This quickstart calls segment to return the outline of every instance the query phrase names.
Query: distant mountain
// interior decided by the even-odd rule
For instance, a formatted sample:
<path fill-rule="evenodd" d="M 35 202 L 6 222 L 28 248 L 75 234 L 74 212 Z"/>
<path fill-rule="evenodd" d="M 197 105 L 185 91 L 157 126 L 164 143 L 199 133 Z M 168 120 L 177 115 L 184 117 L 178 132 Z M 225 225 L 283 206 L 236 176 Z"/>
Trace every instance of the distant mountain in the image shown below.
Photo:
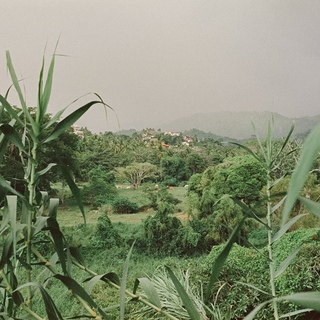
<path fill-rule="evenodd" d="M 251 121 L 253 122 L 258 133 L 261 138 L 265 138 L 267 133 L 267 125 L 268 119 L 274 118 L 273 134 L 274 138 L 280 138 L 287 135 L 292 124 L 295 123 L 294 135 L 304 135 L 318 123 L 320 122 L 320 115 L 311 117 L 289 118 L 276 113 L 266 112 L 218 112 L 214 113 L 197 113 L 190 116 L 182 117 L 174 120 L 168 123 L 157 126 L 164 131 L 187 131 L 195 128 L 202 131 L 211 133 L 217 136 L 223 137 L 227 137 L 239 140 L 243 139 L 247 139 L 254 135 L 254 131 Z"/>

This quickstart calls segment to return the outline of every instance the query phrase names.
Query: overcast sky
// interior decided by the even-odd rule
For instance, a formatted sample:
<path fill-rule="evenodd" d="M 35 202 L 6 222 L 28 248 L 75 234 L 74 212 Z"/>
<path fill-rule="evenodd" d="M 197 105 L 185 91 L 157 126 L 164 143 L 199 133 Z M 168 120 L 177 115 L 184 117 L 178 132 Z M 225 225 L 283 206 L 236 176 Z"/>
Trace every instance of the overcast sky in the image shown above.
<path fill-rule="evenodd" d="M 49 111 L 54 113 L 85 93 L 97 92 L 113 107 L 120 121 L 120 129 L 130 127 L 139 122 L 154 124 L 198 112 L 270 110 L 291 117 L 309 116 L 320 114 L 320 1 L 316 0 L 122 0 L 1 0 L 0 23 L 0 91 L 3 95 L 11 82 L 6 69 L 5 51 L 10 50 L 17 74 L 24 79 L 27 101 L 30 106 L 36 104 L 36 86 L 45 46 L 48 63 L 58 39 L 60 38 L 57 52 L 67 57 L 57 57 L 54 86 Z M 97 106 L 83 117 L 79 124 L 97 132 L 118 130 L 117 120 L 112 112 L 108 112 L 108 122 L 101 107 Z M 90 95 L 74 105 L 70 111 L 88 101 Z"/>

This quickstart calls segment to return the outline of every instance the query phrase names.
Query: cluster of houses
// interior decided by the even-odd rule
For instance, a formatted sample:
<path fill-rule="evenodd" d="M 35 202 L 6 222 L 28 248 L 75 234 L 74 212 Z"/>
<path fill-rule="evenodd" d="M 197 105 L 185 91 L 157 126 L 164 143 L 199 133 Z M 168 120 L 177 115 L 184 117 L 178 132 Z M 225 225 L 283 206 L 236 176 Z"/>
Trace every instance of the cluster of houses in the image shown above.
<path fill-rule="evenodd" d="M 147 143 L 152 143 L 157 144 L 161 141 L 159 141 L 159 136 L 162 135 L 168 135 L 174 137 L 182 137 L 182 141 L 181 144 L 187 146 L 189 146 L 194 140 L 191 136 L 183 135 L 182 132 L 176 131 L 169 131 L 161 132 L 160 129 L 156 130 L 146 128 L 148 129 L 145 129 L 141 132 L 142 140 Z M 82 138 L 84 137 L 84 132 L 83 128 L 75 124 L 72 126 L 73 130 L 74 134 L 75 134 Z M 166 148 L 171 148 L 171 145 L 167 144 L 166 144 L 162 142 L 162 146 Z"/>
<path fill-rule="evenodd" d="M 160 132 L 158 129 L 157 131 L 153 129 L 144 129 L 142 133 L 142 140 L 148 143 L 158 143 L 159 141 L 159 135 L 163 134 L 164 135 L 168 135 L 174 137 L 178 137 L 182 136 L 182 145 L 188 146 L 193 142 L 193 138 L 191 136 L 183 135 L 182 132 L 176 131 L 170 131 Z M 167 144 L 163 143 L 162 142 L 162 146 L 166 148 L 170 148 L 171 146 Z"/>

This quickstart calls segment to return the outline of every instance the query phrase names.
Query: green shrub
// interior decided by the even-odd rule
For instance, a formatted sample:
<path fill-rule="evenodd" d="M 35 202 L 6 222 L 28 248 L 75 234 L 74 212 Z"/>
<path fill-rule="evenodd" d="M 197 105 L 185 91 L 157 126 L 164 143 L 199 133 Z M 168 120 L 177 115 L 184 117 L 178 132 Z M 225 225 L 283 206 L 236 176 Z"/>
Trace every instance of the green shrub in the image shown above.
<path fill-rule="evenodd" d="M 118 197 L 114 199 L 111 204 L 113 211 L 120 214 L 128 214 L 135 213 L 139 211 L 139 206 L 135 203 L 124 197 Z"/>
<path fill-rule="evenodd" d="M 264 289 L 268 287 L 268 271 L 267 248 L 265 247 L 259 252 L 253 249 L 239 246 L 235 244 L 232 249 L 227 261 L 219 277 L 214 293 L 218 290 L 222 283 L 227 283 L 220 292 L 218 302 L 219 308 L 225 312 L 231 308 L 233 318 L 242 318 L 252 310 L 257 305 L 262 302 L 267 300 L 268 296 L 258 291 L 251 287 L 246 286 L 245 283 Z M 299 230 L 286 234 L 274 247 L 274 256 L 276 261 L 283 261 L 297 246 L 302 245 L 301 249 L 297 256 L 283 274 L 277 278 L 275 282 L 279 297 L 294 292 L 316 291 L 320 289 L 320 281 L 319 277 L 320 269 L 320 243 L 312 239 L 317 233 L 318 229 L 307 229 L 305 230 Z M 211 270 L 213 262 L 219 253 L 223 245 L 213 247 L 205 262 L 202 264 L 201 273 L 204 278 L 203 282 Z M 289 303 L 282 303 L 278 306 L 281 313 L 286 313 L 292 311 L 297 310 L 297 306 Z M 259 312 L 257 319 L 272 319 L 273 315 L 271 309 L 266 308 Z"/>
<path fill-rule="evenodd" d="M 93 240 L 94 242 L 94 246 L 100 248 L 111 248 L 122 245 L 123 244 L 123 240 L 117 231 L 113 226 L 106 212 L 104 212 L 98 219 L 97 227 L 96 228 L 96 232 Z"/>

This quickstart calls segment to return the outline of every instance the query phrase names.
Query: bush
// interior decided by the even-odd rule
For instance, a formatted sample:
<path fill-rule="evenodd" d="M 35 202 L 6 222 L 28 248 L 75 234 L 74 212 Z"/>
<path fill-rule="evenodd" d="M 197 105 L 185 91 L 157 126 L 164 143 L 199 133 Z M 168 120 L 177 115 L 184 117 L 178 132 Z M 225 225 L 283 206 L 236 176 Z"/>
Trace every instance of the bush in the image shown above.
<path fill-rule="evenodd" d="M 97 227 L 95 235 L 93 240 L 94 242 L 94 246 L 100 248 L 107 248 L 105 249 L 116 247 L 114 246 L 119 246 L 123 244 L 123 241 L 121 237 L 117 231 L 113 226 L 106 212 L 104 212 L 98 219 Z"/>
<path fill-rule="evenodd" d="M 111 203 L 113 211 L 118 213 L 121 214 L 128 214 L 135 213 L 139 211 L 139 206 L 135 203 L 124 197 L 118 197 Z"/>
<path fill-rule="evenodd" d="M 268 271 L 267 248 L 260 249 L 260 253 L 253 249 L 245 248 L 235 244 L 220 275 L 214 291 L 218 290 L 222 283 L 226 283 L 219 295 L 218 304 L 221 310 L 228 311 L 231 305 L 232 318 L 242 318 L 261 302 L 268 300 L 267 296 L 248 286 L 239 282 L 247 283 L 263 290 L 268 287 L 269 276 Z M 287 233 L 274 247 L 275 260 L 278 264 L 286 258 L 297 246 L 302 245 L 300 252 L 283 274 L 276 279 L 276 288 L 279 296 L 295 292 L 315 291 L 320 289 L 320 282 L 319 278 L 320 268 L 320 242 L 312 240 L 317 234 L 318 229 L 307 229 Z M 222 245 L 213 247 L 213 248 L 201 268 L 202 276 L 206 278 L 211 271 L 213 262 L 222 248 Z M 296 310 L 298 306 L 288 303 L 279 304 L 281 313 L 285 313 Z M 271 319 L 273 318 L 271 309 L 265 308 L 257 315 L 257 319 Z"/>

